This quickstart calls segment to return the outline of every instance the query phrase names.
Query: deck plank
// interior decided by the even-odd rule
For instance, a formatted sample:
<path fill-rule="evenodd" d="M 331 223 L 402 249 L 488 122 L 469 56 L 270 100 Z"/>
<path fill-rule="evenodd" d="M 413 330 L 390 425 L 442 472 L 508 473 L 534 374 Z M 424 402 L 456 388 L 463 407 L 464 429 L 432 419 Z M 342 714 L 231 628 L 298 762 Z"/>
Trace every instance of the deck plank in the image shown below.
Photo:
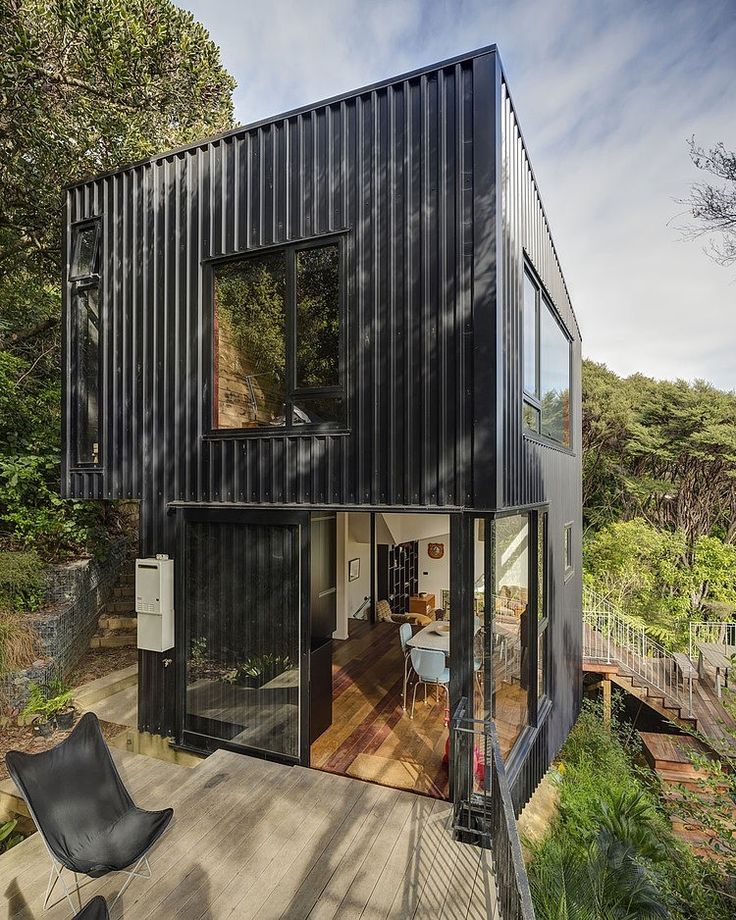
<path fill-rule="evenodd" d="M 446 802 L 306 768 L 284 766 L 220 750 L 193 769 L 123 752 L 113 754 L 137 803 L 150 808 L 172 805 L 176 812 L 170 828 L 151 853 L 152 880 L 136 880 L 112 912 L 113 920 L 165 920 L 217 920 L 235 916 L 240 920 L 394 920 L 425 917 L 434 920 L 478 920 L 495 916 L 495 891 L 488 853 L 452 840 L 449 824 L 450 808 Z M 49 861 L 37 834 L 0 859 L 0 920 L 31 920 L 40 915 Z M 123 882 L 120 875 L 86 882 L 82 888 L 83 904 L 98 892 L 110 901 Z M 62 900 L 45 913 L 49 920 L 68 919 L 69 905 Z"/>

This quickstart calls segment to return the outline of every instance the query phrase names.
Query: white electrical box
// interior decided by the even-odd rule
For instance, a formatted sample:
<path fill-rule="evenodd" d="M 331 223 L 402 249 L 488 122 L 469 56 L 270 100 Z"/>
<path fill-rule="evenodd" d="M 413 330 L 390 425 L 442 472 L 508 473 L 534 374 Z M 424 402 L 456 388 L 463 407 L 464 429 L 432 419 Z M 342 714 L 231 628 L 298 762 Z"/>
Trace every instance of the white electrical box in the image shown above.
<path fill-rule="evenodd" d="M 135 599 L 136 603 L 138 648 L 162 653 L 174 647 L 174 598 L 173 561 L 167 557 L 136 559 Z"/>

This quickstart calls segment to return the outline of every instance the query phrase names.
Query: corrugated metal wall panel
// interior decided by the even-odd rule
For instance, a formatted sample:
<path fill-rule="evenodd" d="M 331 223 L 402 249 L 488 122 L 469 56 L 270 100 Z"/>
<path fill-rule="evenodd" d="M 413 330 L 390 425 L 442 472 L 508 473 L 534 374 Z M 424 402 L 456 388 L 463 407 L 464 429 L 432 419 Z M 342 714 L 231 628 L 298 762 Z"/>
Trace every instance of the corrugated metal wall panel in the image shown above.
<path fill-rule="evenodd" d="M 101 284 L 104 333 L 103 424 L 103 493 L 107 498 L 134 497 L 160 505 L 172 500 L 458 506 L 465 502 L 470 486 L 464 368 L 470 318 L 473 231 L 472 158 L 485 154 L 477 149 L 479 126 L 469 113 L 477 79 L 492 80 L 493 70 L 470 59 L 148 162 L 71 189 L 67 194 L 68 222 L 96 214 L 103 217 Z M 207 437 L 212 387 L 207 376 L 211 301 L 201 260 L 347 229 L 349 435 L 268 434 L 265 438 Z M 87 478 L 76 473 L 66 456 L 63 491 L 72 497 L 90 497 Z"/>
<path fill-rule="evenodd" d="M 523 803 L 562 744 L 579 709 L 581 694 L 581 544 L 582 540 L 580 334 L 508 90 L 503 78 L 500 87 L 500 162 L 501 194 L 499 274 L 502 279 L 499 308 L 503 334 L 497 355 L 503 386 L 497 402 L 501 457 L 499 508 L 549 503 L 548 536 L 551 577 L 549 594 L 550 630 L 551 695 L 554 703 L 544 735 L 544 755 L 529 759 L 518 793 L 518 803 Z M 522 429 L 522 293 L 524 254 L 529 259 L 543 283 L 572 340 L 573 372 L 570 408 L 573 451 L 557 449 L 525 436 Z M 573 521 L 574 574 L 564 581 L 564 525 Z"/>

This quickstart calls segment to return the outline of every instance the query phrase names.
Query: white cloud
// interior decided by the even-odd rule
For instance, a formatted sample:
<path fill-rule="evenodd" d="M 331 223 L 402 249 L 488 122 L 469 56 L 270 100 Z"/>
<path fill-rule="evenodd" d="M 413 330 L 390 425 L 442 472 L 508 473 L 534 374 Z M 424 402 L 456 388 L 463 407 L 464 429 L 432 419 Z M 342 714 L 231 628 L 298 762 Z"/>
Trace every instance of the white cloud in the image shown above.
<path fill-rule="evenodd" d="M 736 72 L 736 3 L 732 0 L 710 0 L 707 4 L 676 0 L 618 0 L 548 0 L 425 2 L 418 0 L 274 0 L 270 3 L 189 0 L 181 3 L 200 17 L 221 47 L 225 64 L 238 80 L 236 116 L 246 123 L 496 41 L 499 46 L 584 337 L 585 353 L 622 373 L 642 372 L 661 377 L 704 377 L 729 390 L 736 387 L 736 274 L 713 263 L 696 243 L 682 243 L 675 226 L 681 198 L 698 175 L 687 156 L 686 138 L 694 133 L 704 145 L 720 139 L 736 149 L 736 105 L 732 94 Z"/>

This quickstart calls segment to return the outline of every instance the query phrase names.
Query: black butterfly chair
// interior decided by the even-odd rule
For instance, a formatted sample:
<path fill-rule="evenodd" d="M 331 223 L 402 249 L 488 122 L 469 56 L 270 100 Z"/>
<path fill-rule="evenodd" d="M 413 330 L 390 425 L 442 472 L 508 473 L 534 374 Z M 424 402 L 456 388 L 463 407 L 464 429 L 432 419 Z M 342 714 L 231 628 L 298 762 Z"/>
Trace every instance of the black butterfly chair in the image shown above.
<path fill-rule="evenodd" d="M 104 897 L 99 896 L 95 896 L 72 920 L 109 920 L 109 914 Z"/>
<path fill-rule="evenodd" d="M 67 738 L 54 748 L 34 755 L 11 751 L 6 756 L 8 771 L 21 791 L 32 817 L 49 853 L 52 863 L 44 904 L 44 910 L 59 879 L 74 913 L 76 909 L 62 872 L 65 868 L 74 874 L 76 891 L 79 897 L 77 874 L 98 878 L 112 872 L 121 872 L 129 876 L 113 902 L 112 907 L 134 878 L 151 878 L 151 870 L 146 855 L 170 823 L 174 811 L 170 808 L 153 812 L 143 810 L 135 806 L 117 771 L 94 714 L 87 712 Z"/>

